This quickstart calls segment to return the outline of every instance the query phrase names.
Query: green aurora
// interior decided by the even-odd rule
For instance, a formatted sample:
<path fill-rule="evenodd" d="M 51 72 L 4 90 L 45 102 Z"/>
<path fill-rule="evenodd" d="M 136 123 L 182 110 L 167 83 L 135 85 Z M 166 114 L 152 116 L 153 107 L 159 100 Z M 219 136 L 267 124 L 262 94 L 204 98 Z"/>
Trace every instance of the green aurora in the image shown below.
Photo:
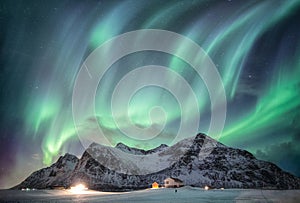
<path fill-rule="evenodd" d="M 255 41 L 267 29 L 290 14 L 300 2 L 297 1 L 290 1 L 275 8 L 271 2 L 263 2 L 256 5 L 242 5 L 241 11 L 231 14 L 224 23 L 217 27 L 207 26 L 211 21 L 202 22 L 202 15 L 198 16 L 200 25 L 189 27 L 182 33 L 188 33 L 187 36 L 197 36 L 197 42 L 203 46 L 201 47 L 213 58 L 217 55 L 220 49 L 224 49 L 224 54 L 218 62 L 220 66 L 224 67 L 220 74 L 221 74 L 228 97 L 229 102 L 234 97 L 237 87 L 241 71 L 245 60 Z M 243 136 L 275 126 L 283 119 L 281 116 L 300 106 L 297 100 L 299 94 L 297 85 L 299 82 L 297 75 L 299 64 L 291 64 L 297 69 L 290 73 L 274 74 L 272 81 L 276 84 L 266 84 L 266 89 L 258 101 L 253 110 L 248 112 L 244 117 L 226 126 L 221 139 L 228 143 L 233 142 L 241 136 L 241 132 L 243 132 Z M 72 120 L 60 122 L 60 115 L 58 112 L 63 108 L 60 100 L 61 96 L 52 96 L 56 93 L 48 93 L 52 95 L 48 100 L 47 96 L 44 101 L 34 116 L 27 117 L 37 133 L 41 124 L 50 120 L 51 124 L 43 142 L 44 162 L 46 165 L 52 163 L 54 157 L 58 155 L 64 143 L 76 135 Z M 149 126 L 148 112 L 150 108 L 156 105 L 168 106 L 168 121 L 177 120 L 180 115 L 180 110 L 174 101 L 170 106 L 169 99 L 165 103 L 159 99 L 161 90 L 156 91 L 152 90 L 133 100 L 129 112 L 134 123 L 143 126 Z M 120 26 L 110 26 L 120 23 L 118 19 L 125 15 L 127 21 L 135 17 L 138 8 L 129 15 L 123 13 L 124 7 L 131 6 L 124 3 L 114 9 L 96 25 L 92 32 L 89 46 L 99 46 L 104 42 L 114 36 L 121 33 L 122 27 L 127 25 L 125 20 Z M 99 120 L 100 124 L 103 128 L 108 129 L 113 133 L 115 142 L 123 142 L 131 146 L 137 145 L 139 141 L 131 140 L 125 136 L 121 135 L 111 116 L 107 116 Z M 160 21 L 166 17 L 170 12 L 180 16 L 186 11 L 175 3 L 170 9 L 157 11 L 151 22 L 140 28 L 155 28 L 155 21 Z M 171 68 L 181 74 L 186 70 L 188 70 L 176 56 L 170 57 L 169 62 L 166 66 Z M 210 106 L 209 96 L 203 98 L 203 94 L 197 94 L 199 102 L 200 111 L 203 112 Z M 99 106 L 97 113 L 107 115 L 112 115 L 108 105 L 103 107 Z M 104 93 L 100 95 L 107 100 L 112 90 L 104 84 L 102 88 Z M 205 85 L 200 86 L 199 83 L 195 82 L 195 92 L 204 92 Z M 153 141 L 152 145 L 144 146 L 140 143 L 139 147 L 151 148 L 159 144 Z M 203 36 L 198 32 L 203 29 L 212 29 Z M 178 51 L 186 52 L 185 44 L 179 44 L 180 49 Z M 169 18 L 165 24 L 172 24 L 173 18 Z M 115 83 L 108 79 L 107 86 Z M 267 9 L 272 9 L 273 12 L 265 13 Z M 291 80 L 290 75 L 295 76 L 294 80 Z M 146 94 L 147 102 L 143 102 Z M 184 8 L 188 9 L 189 4 Z M 168 79 L 171 83 L 173 79 Z M 214 35 L 213 37 L 206 35 Z M 277 67 L 283 69 L 285 67 Z M 193 80 L 200 78 L 190 79 Z"/>
<path fill-rule="evenodd" d="M 61 1 L 46 2 L 47 6 L 29 1 L 23 1 L 17 9 L 8 1 L 3 1 L 0 12 L 4 19 L 9 19 L 8 23 L 1 22 L 7 30 L 2 48 L 7 50 L 0 60 L 6 69 L 4 73 L 11 76 L 4 84 L 17 95 L 13 103 L 6 92 L 2 93 L 3 103 L 15 112 L 24 123 L 14 134 L 23 134 L 19 141 L 29 148 L 32 142 L 34 146 L 40 146 L 39 150 L 28 149 L 28 154 L 42 153 L 41 165 L 50 165 L 58 156 L 71 151 L 78 154 L 82 153 L 82 147 L 76 152 L 76 146 L 79 142 L 78 131 L 89 136 L 100 126 L 106 137 L 112 145 L 122 142 L 127 145 L 147 149 L 153 148 L 163 143 L 170 144 L 176 135 L 182 112 L 189 113 L 191 121 L 198 116 L 193 108 L 181 109 L 180 105 L 169 91 L 153 86 L 142 88 L 135 94 L 129 103 L 128 110 L 117 112 L 120 119 L 128 114 L 133 124 L 142 128 L 159 128 L 165 123 L 164 129 L 159 136 L 147 141 L 135 140 L 123 134 L 119 129 L 112 114 L 110 102 L 114 88 L 123 76 L 140 66 L 157 65 L 168 67 L 186 79 L 195 93 L 200 111 L 199 131 L 207 133 L 211 116 L 211 105 L 210 96 L 203 81 L 187 63 L 178 57 L 163 53 L 148 51 L 135 53 L 121 59 L 112 66 L 98 85 L 95 110 L 96 120 L 92 119 L 92 115 L 82 115 L 82 125 L 75 126 L 72 115 L 72 99 L 73 89 L 79 69 L 88 55 L 107 40 L 126 32 L 142 29 L 160 29 L 173 31 L 189 38 L 201 46 L 217 67 L 225 89 L 227 101 L 227 118 L 222 135 L 210 135 L 227 145 L 246 149 L 254 153 L 260 152 L 264 154 L 263 158 L 271 160 L 300 176 L 300 165 L 290 163 L 286 165 L 280 160 L 266 155 L 272 147 L 294 141 L 300 130 L 299 118 L 300 114 L 300 63 L 299 59 L 300 47 L 300 32 L 296 21 L 300 7 L 300 0 L 278 1 L 267 1 L 173 1 L 161 3 L 157 1 L 123 1 L 74 3 Z M 154 106 L 161 106 L 166 113 L 164 117 L 157 116 L 150 120 L 149 113 Z M 189 47 L 185 44 L 178 42 L 178 53 L 189 53 Z M 177 85 L 176 78 L 171 76 L 165 78 L 165 83 Z M 26 154 L 16 150 L 16 162 L 25 163 L 20 161 Z M 13 17 L 8 17 L 17 10 L 23 11 Z M 18 164 L 13 164 L 13 171 L 17 171 Z M 300 151 L 296 148 L 296 158 L 300 155 Z M 11 113 L 4 113 L 5 118 L 10 117 Z M 192 103 L 188 96 L 186 101 Z M 187 133 L 186 137 L 194 136 Z M 141 77 L 136 81 L 146 79 Z"/>

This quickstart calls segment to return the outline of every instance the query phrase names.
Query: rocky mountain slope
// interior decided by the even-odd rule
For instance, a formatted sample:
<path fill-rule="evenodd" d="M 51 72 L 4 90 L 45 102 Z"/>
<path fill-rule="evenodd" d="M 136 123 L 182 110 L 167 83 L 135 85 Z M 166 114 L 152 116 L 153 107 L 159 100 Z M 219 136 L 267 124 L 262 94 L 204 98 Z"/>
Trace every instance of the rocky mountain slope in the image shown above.
<path fill-rule="evenodd" d="M 122 151 L 130 154 L 141 155 L 145 155 L 154 153 L 162 151 L 169 146 L 166 146 L 168 145 L 162 144 L 156 148 L 149 150 L 145 150 L 136 148 L 132 148 L 127 146 L 122 143 L 118 143 L 115 148 L 116 148 Z"/>
<path fill-rule="evenodd" d="M 44 168 L 34 172 L 20 184 L 14 187 L 19 189 L 24 188 L 51 188 L 55 186 L 62 186 L 66 187 L 71 183 L 66 180 L 66 177 L 69 177 L 74 171 L 76 165 L 78 164 L 79 160 L 76 156 L 69 154 L 64 154 L 66 155 L 60 157 L 57 162 L 53 164 L 49 167 Z"/>
<path fill-rule="evenodd" d="M 163 180 L 168 177 L 175 177 L 180 179 L 187 185 L 202 187 L 206 185 L 217 188 L 262 188 L 291 189 L 300 188 L 300 179 L 282 170 L 274 164 L 256 159 L 252 154 L 244 150 L 236 149 L 228 147 L 220 143 L 205 135 L 200 133 L 195 137 L 185 139 L 170 147 L 162 145 L 155 149 L 147 151 L 128 147 L 123 144 L 118 144 L 115 148 L 101 145 L 94 143 L 89 146 L 80 159 L 68 154 L 60 158 L 56 163 L 49 167 L 35 172 L 24 181 L 13 188 L 18 189 L 26 187 L 35 188 L 49 188 L 60 185 L 66 187 L 79 183 L 84 183 L 91 189 L 106 191 L 115 191 L 146 188 L 150 186 L 155 181 L 163 185 Z"/>

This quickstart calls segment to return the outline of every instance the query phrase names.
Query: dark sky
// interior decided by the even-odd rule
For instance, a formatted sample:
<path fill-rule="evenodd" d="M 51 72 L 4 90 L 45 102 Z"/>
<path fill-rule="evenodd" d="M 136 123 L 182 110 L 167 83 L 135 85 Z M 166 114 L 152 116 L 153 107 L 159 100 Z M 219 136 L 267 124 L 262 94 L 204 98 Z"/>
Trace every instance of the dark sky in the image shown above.
<path fill-rule="evenodd" d="M 223 0 L 207 1 L 85 1 L 1 0 L 0 5 L 0 168 L 0 188 L 10 187 L 20 182 L 33 171 L 51 164 L 61 155 L 67 152 L 80 156 L 87 145 L 94 141 L 113 146 L 119 142 L 148 150 L 162 143 L 171 144 L 176 140 L 192 136 L 198 131 L 207 133 L 212 137 L 227 145 L 248 150 L 261 159 L 270 161 L 295 175 L 300 176 L 300 76 L 300 32 L 299 28 L 300 10 L 300 1 L 285 0 L 247 1 Z M 152 45 L 169 51 L 150 49 L 129 52 L 109 66 L 102 77 L 97 76 L 110 59 L 116 57 L 120 50 L 138 50 L 139 46 L 151 46 L 151 38 L 147 37 L 151 30 L 139 31 L 132 42 L 128 44 L 117 41 L 104 49 L 101 45 L 108 40 L 114 40 L 122 34 L 143 29 L 156 29 L 170 32 L 161 32 L 165 40 L 159 35 Z M 97 50 L 103 50 L 103 58 L 88 58 Z M 191 40 L 203 51 L 198 53 L 191 48 Z M 203 55 L 211 60 L 207 67 L 202 60 Z M 176 32 L 179 37 L 175 41 L 172 37 Z M 96 69 L 91 69 L 91 64 L 95 65 Z M 93 93 L 91 83 L 95 88 Z M 226 118 L 221 117 L 226 112 Z"/>

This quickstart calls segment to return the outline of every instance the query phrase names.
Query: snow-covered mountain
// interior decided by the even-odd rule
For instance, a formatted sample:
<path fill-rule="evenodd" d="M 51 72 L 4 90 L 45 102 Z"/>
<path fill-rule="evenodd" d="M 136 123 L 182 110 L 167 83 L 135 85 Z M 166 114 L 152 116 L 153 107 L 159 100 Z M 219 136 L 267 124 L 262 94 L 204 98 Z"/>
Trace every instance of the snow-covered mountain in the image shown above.
<path fill-rule="evenodd" d="M 71 183 L 65 178 L 70 176 L 74 170 L 79 161 L 79 159 L 75 156 L 67 153 L 63 156 L 60 157 L 57 162 L 53 164 L 49 167 L 44 168 L 34 172 L 20 184 L 14 187 L 15 188 L 28 188 L 26 187 L 33 188 L 50 188 L 56 186 L 62 186 L 66 187 Z"/>
<path fill-rule="evenodd" d="M 227 188 L 266 188 L 289 189 L 300 188 L 300 179 L 282 170 L 274 164 L 264 161 L 258 160 L 250 153 L 244 150 L 236 149 L 228 147 L 201 133 L 194 137 L 185 139 L 170 147 L 162 145 L 152 150 L 147 151 L 129 147 L 123 144 L 118 144 L 115 148 L 94 143 L 90 145 L 79 160 L 74 156 L 67 154 L 59 159 L 56 163 L 49 167 L 35 172 L 24 181 L 13 188 L 22 188 L 26 187 L 35 188 L 47 188 L 60 185 L 67 187 L 77 183 L 85 183 L 88 188 L 105 191 L 111 191 L 147 188 L 155 181 L 162 185 L 164 179 L 168 177 L 173 177 L 181 179 L 185 185 L 203 187 L 207 185 L 218 188 L 222 187 Z"/>
<path fill-rule="evenodd" d="M 162 151 L 169 146 L 165 145 L 167 144 L 162 144 L 156 148 L 150 150 L 146 150 L 135 148 L 129 147 L 126 145 L 122 143 L 119 143 L 114 147 L 122 151 L 130 154 L 141 155 L 145 155 L 154 153 Z"/>

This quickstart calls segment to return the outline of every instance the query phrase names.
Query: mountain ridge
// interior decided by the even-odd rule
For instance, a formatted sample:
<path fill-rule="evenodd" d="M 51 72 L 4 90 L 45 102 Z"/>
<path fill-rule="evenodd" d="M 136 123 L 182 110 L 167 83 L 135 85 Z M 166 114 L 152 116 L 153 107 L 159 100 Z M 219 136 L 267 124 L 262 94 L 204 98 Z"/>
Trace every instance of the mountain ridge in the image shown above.
<path fill-rule="evenodd" d="M 141 149 L 133 147 L 130 147 L 120 142 L 121 143 L 119 143 L 114 147 L 121 150 L 127 153 L 129 153 L 137 155 L 143 155 L 155 153 L 159 151 L 161 151 L 165 148 L 169 146 L 165 144 L 162 144 L 155 148 L 148 150 Z"/>
<path fill-rule="evenodd" d="M 73 155 L 66 155 L 51 166 L 35 172 L 13 189 L 19 189 L 28 187 L 40 189 L 49 188 L 58 185 L 69 187 L 77 183 L 85 183 L 91 189 L 106 191 L 124 191 L 134 189 L 140 189 L 150 187 L 153 182 L 157 182 L 163 185 L 163 180 L 168 177 L 173 177 L 181 179 L 187 185 L 201 187 L 208 185 L 215 188 L 262 188 L 285 189 L 300 189 L 300 179 L 287 172 L 284 171 L 274 164 L 256 159 L 251 153 L 245 150 L 228 147 L 204 134 L 200 133 L 194 137 L 187 138 L 169 147 L 164 146 L 160 148 L 152 153 L 140 154 L 131 154 L 141 150 L 133 149 L 123 144 L 115 148 L 92 143 L 85 151 L 80 159 L 72 157 Z"/>

